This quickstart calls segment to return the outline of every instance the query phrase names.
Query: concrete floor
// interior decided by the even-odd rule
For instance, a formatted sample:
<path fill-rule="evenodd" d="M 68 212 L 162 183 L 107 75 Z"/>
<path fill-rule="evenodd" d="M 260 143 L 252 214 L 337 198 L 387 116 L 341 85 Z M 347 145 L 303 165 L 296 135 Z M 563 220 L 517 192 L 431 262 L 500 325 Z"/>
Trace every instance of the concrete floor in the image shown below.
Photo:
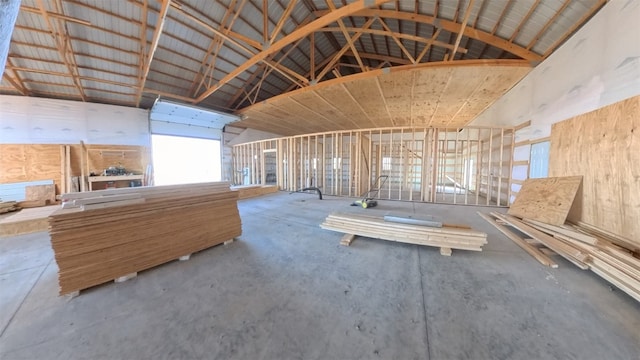
<path fill-rule="evenodd" d="M 119 284 L 111 283 L 84 291 L 77 298 L 57 297 L 56 266 L 46 232 L 0 239 L 0 359 L 194 359 L 359 359 L 637 359 L 640 352 L 640 304 L 589 271 L 582 271 L 560 258 L 558 270 L 543 267 L 474 213 L 489 208 L 382 201 L 377 208 L 367 210 L 348 206 L 350 199 L 329 197 L 320 202 L 315 195 L 279 193 L 239 202 L 244 230 L 239 241 L 195 254 L 189 261 L 169 263 L 141 273 L 135 279 Z M 488 233 L 489 243 L 482 252 L 453 251 L 453 257 L 440 256 L 438 249 L 362 238 L 356 239 L 350 248 L 338 245 L 342 234 L 321 230 L 318 225 L 331 210 L 375 214 L 410 212 L 439 216 L 451 223 L 463 223 Z"/>

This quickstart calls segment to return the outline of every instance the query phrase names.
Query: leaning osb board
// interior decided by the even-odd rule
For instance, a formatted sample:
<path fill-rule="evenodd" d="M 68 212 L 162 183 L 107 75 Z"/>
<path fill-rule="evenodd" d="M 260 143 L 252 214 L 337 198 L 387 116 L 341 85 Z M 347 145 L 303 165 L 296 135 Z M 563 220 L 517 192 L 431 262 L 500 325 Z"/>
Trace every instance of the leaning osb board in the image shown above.
<path fill-rule="evenodd" d="M 579 220 L 588 224 L 628 239 L 635 244 L 640 245 L 640 178 L 640 96 L 625 100 L 553 125 L 551 133 L 551 140 L 549 170 L 551 176 L 584 175 L 582 203 L 577 211 L 570 214 L 569 219 L 574 222 Z"/>
<path fill-rule="evenodd" d="M 535 220 L 549 224 L 556 225 L 563 225 L 566 220 L 581 183 L 583 176 L 572 176 L 570 177 L 555 177 L 536 179 L 527 179 L 518 193 L 515 201 L 508 211 L 509 215 Z"/>

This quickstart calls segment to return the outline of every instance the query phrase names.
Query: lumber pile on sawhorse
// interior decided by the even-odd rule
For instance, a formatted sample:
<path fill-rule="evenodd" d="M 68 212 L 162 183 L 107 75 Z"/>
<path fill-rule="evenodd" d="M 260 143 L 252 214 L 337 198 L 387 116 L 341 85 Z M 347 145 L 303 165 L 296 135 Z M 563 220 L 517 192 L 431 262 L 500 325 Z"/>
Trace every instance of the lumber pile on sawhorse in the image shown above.
<path fill-rule="evenodd" d="M 443 227 L 439 228 L 409 224 L 387 222 L 382 218 L 372 216 L 334 213 L 328 216 L 320 226 L 324 229 L 345 233 L 345 235 L 340 243 L 347 246 L 358 236 L 421 245 L 439 247 L 442 255 L 451 256 L 451 249 L 482 251 L 482 246 L 487 243 L 487 234 L 482 232 L 469 229 Z"/>
<path fill-rule="evenodd" d="M 113 280 L 122 281 L 134 276 L 138 272 L 177 259 L 187 259 L 188 255 L 225 242 L 241 235 L 241 222 L 237 206 L 238 193 L 230 190 L 228 182 L 183 185 L 129 188 L 66 194 L 62 197 L 65 204 L 73 201 L 71 208 L 58 210 L 49 217 L 49 228 L 52 246 L 59 269 L 60 295 L 71 293 Z"/>

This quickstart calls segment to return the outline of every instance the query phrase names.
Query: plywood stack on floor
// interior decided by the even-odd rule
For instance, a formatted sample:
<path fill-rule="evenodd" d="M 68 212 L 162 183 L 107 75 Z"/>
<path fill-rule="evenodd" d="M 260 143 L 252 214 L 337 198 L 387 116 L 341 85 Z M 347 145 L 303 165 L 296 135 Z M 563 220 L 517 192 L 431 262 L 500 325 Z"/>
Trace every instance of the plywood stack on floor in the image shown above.
<path fill-rule="evenodd" d="M 486 220 L 497 228 L 541 263 L 548 266 L 557 267 L 556 263 L 550 258 L 550 254 L 557 254 L 584 270 L 589 269 L 639 301 L 640 301 L 640 246 L 636 246 L 630 239 L 626 239 L 585 224 L 576 225 L 565 222 L 579 188 L 581 177 L 567 177 L 563 178 L 531 179 L 525 182 L 512 209 L 506 214 L 491 212 L 490 215 L 478 213 Z M 527 238 L 520 236 L 518 232 L 525 234 Z M 518 230 L 513 232 L 508 227 Z"/>
<path fill-rule="evenodd" d="M 17 203 L 18 202 L 12 201 L 8 201 L 4 202 L 0 201 L 0 214 L 16 211 L 21 209 L 20 208 Z"/>
<path fill-rule="evenodd" d="M 50 205 L 52 206 L 36 207 L 37 208 L 23 209 L 18 212 L 0 220 L 0 236 L 12 236 L 26 234 L 43 231 L 47 231 L 48 227 L 48 217 L 54 212 L 61 208 L 59 205 Z"/>
<path fill-rule="evenodd" d="M 278 187 L 275 185 L 248 185 L 244 186 L 235 186 L 230 189 L 238 192 L 238 199 L 245 199 L 265 195 L 270 193 L 274 193 L 278 191 Z"/>
<path fill-rule="evenodd" d="M 81 290 L 156 266 L 227 241 L 241 235 L 241 225 L 237 204 L 237 192 L 231 191 L 227 182 L 184 185 L 115 189 L 78 194 L 67 194 L 62 198 L 65 203 L 89 196 L 93 199 L 99 197 L 119 199 L 120 194 L 138 194 L 144 202 L 84 210 L 80 207 L 59 210 L 49 217 L 51 241 L 59 271 L 60 295 Z"/>
<path fill-rule="evenodd" d="M 444 255 L 450 255 L 451 249 L 482 251 L 482 246 L 487 243 L 487 234 L 476 230 L 447 227 L 436 228 L 425 226 L 387 222 L 382 218 L 373 216 L 333 213 L 328 216 L 320 226 L 324 229 L 371 238 L 421 245 L 439 247 Z"/>

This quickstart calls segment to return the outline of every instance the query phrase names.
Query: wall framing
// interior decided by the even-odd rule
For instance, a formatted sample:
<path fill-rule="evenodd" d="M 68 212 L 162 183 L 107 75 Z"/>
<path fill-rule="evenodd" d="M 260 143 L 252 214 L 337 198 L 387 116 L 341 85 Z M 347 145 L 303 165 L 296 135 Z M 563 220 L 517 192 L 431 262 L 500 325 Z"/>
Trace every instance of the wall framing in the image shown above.
<path fill-rule="evenodd" d="M 510 194 L 514 128 L 467 127 L 463 128 L 424 128 L 396 127 L 316 133 L 251 142 L 233 146 L 233 182 L 238 185 L 252 185 L 265 184 L 267 178 L 275 178 L 280 190 L 295 191 L 308 187 L 317 187 L 326 195 L 357 197 L 371 191 L 380 190 L 376 197 L 381 199 L 490 206 L 507 206 Z M 265 154 L 276 151 L 277 165 L 265 168 Z M 388 176 L 387 182 L 381 187 L 377 181 L 382 174 Z"/>

